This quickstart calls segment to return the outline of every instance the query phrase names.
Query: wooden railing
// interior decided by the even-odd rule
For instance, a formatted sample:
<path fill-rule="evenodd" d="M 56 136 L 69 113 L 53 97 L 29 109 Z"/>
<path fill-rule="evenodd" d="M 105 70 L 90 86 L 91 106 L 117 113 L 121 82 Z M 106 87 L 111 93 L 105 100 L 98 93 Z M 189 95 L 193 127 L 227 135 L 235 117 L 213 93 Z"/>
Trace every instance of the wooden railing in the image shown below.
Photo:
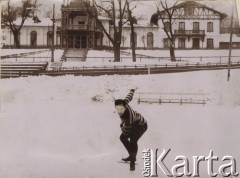
<path fill-rule="evenodd" d="M 38 75 L 40 71 L 41 72 L 45 71 L 48 65 L 48 62 L 2 62 L 1 65 L 1 78 L 6 78 L 17 77 L 33 75 Z"/>
<path fill-rule="evenodd" d="M 165 103 L 172 104 L 181 104 L 179 105 L 188 104 L 200 104 L 204 106 L 210 99 L 206 96 L 209 94 L 201 93 L 148 93 L 144 92 L 146 93 L 135 93 L 139 95 L 138 96 L 137 100 L 138 104 L 144 103 L 153 104 L 167 104 Z"/>
<path fill-rule="evenodd" d="M 176 35 L 205 35 L 205 30 L 175 30 L 174 33 Z"/>

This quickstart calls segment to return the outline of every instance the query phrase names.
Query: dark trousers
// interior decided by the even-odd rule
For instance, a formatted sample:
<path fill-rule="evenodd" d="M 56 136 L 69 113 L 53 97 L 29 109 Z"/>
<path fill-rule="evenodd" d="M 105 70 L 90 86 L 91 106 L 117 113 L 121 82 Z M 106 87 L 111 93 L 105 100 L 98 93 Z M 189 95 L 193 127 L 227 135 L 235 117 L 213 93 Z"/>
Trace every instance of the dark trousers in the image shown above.
<path fill-rule="evenodd" d="M 131 159 L 131 160 L 136 161 L 136 157 L 138 149 L 138 145 L 137 143 L 139 139 L 144 133 L 147 129 L 147 124 L 143 124 L 145 125 L 138 126 L 134 126 L 131 131 L 132 132 L 128 135 L 123 134 L 123 133 L 120 135 L 120 139 L 123 144 L 127 150 Z"/>

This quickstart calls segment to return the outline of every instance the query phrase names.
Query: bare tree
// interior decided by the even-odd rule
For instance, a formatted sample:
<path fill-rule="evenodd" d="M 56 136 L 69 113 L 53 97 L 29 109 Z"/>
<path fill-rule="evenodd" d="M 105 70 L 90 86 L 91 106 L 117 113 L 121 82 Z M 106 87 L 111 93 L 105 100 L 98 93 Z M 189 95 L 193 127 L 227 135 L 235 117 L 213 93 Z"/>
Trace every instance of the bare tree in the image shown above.
<path fill-rule="evenodd" d="M 46 11 L 46 9 L 44 9 L 44 17 L 48 18 L 52 18 L 52 14 L 53 12 L 52 8 L 49 7 Z"/>
<path fill-rule="evenodd" d="M 128 20 L 130 24 L 131 30 L 131 35 L 130 33 L 131 38 L 131 42 L 132 56 L 133 62 L 136 62 L 136 45 L 135 36 L 134 23 L 135 25 L 137 21 L 136 19 L 132 14 L 133 9 L 136 8 L 136 4 L 135 7 L 131 8 L 130 9 L 130 5 L 131 1 L 126 0 L 128 15 Z"/>
<path fill-rule="evenodd" d="M 175 38 L 173 30 L 174 20 L 175 11 L 177 10 L 177 5 L 178 1 L 176 1 L 172 7 L 168 7 L 166 0 L 163 1 L 165 2 L 161 1 L 160 0 L 160 5 L 163 10 L 161 12 L 158 4 L 157 7 L 157 13 L 152 16 L 151 21 L 152 24 L 158 25 L 158 19 L 161 19 L 163 25 L 163 29 L 166 34 L 169 41 L 170 41 L 170 45 L 169 50 L 170 48 L 170 53 L 171 61 L 176 61 L 175 54 Z"/>
<path fill-rule="evenodd" d="M 120 62 L 120 53 L 122 38 L 122 30 L 123 26 L 126 22 L 126 20 L 124 17 L 126 10 L 127 6 L 126 1 L 118 0 L 109 0 L 104 2 L 108 3 L 107 7 L 102 5 L 103 4 L 98 4 L 96 1 L 92 7 L 88 1 L 85 1 L 85 4 L 88 15 L 95 20 L 96 23 L 101 29 L 107 37 L 112 44 L 113 45 L 115 62 Z M 101 12 L 102 13 L 106 14 L 109 19 L 111 27 L 113 28 L 113 34 L 111 34 L 111 31 L 107 29 L 106 28 L 99 17 L 100 17 Z"/>
<path fill-rule="evenodd" d="M 16 48 L 20 48 L 20 44 L 19 37 L 21 29 L 26 19 L 31 16 L 32 9 L 38 7 L 38 0 L 33 0 L 35 1 L 29 0 L 22 0 L 20 6 L 17 6 L 10 2 L 10 0 L 8 0 L 7 3 L 2 12 L 2 21 L 5 25 L 9 26 L 11 31 L 12 31 L 14 38 L 15 46 Z M 20 20 L 20 24 L 15 24 L 15 22 L 17 18 L 21 18 Z"/>

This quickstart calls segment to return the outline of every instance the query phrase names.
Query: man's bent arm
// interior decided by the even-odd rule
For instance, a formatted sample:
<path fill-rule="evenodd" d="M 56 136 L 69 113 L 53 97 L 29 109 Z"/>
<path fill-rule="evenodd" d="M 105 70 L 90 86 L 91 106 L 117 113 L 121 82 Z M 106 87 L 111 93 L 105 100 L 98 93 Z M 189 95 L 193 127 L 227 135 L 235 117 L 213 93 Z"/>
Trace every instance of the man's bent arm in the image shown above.
<path fill-rule="evenodd" d="M 126 99 L 124 99 L 127 104 L 131 101 L 132 101 L 135 90 L 133 89 L 131 89 L 131 90 L 127 96 L 124 98 Z"/>

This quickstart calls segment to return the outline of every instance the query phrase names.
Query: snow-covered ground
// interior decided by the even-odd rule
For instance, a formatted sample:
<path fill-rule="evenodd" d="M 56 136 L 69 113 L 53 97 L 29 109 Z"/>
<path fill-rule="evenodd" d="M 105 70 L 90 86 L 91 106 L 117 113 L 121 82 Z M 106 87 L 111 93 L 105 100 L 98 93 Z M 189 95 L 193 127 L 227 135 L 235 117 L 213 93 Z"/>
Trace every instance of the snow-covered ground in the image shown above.
<path fill-rule="evenodd" d="M 87 66 L 120 65 L 128 65 L 151 64 L 163 64 L 170 63 L 169 50 L 137 50 L 136 53 L 140 55 L 144 55 L 154 57 L 152 58 L 146 58 L 138 56 L 137 58 L 137 62 L 133 63 L 131 56 L 131 50 L 123 50 L 123 52 L 128 52 L 121 54 L 121 63 L 114 63 L 114 53 L 109 51 L 101 50 L 103 51 L 97 50 L 89 50 L 87 55 L 87 59 L 85 62 L 79 61 L 71 61 L 63 62 L 63 67 L 80 67 Z M 176 50 L 176 54 L 177 60 L 183 60 L 177 62 L 190 62 L 194 63 L 199 62 L 205 63 L 210 62 L 227 62 L 228 60 L 229 50 Z M 51 62 L 51 52 L 50 50 L 38 54 L 32 55 L 27 56 L 27 58 L 20 58 L 2 59 L 2 62 L 31 62 L 35 61 L 38 62 L 42 61 L 46 61 Z M 2 54 L 17 54 L 35 51 L 40 49 L 13 49 L 15 50 L 9 49 L 1 49 Z M 232 62 L 236 62 L 240 61 L 240 57 L 239 50 L 232 50 Z M 55 53 L 55 62 L 59 62 L 64 51 L 60 49 L 56 49 L 54 55 Z"/>
<path fill-rule="evenodd" d="M 1 56 L 8 55 L 18 54 L 22 53 L 26 53 L 38 51 L 44 50 L 46 49 L 0 49 L 0 52 Z"/>
<path fill-rule="evenodd" d="M 73 62 L 71 61 L 63 62 L 63 67 L 81 67 L 86 66 L 119 65 L 123 65 L 154 64 L 171 63 L 170 60 L 169 50 L 136 50 L 136 54 L 142 55 L 149 56 L 149 57 L 138 56 L 135 63 L 132 62 L 131 54 L 131 50 L 121 50 L 128 53 L 121 54 L 121 63 L 113 63 L 114 57 L 114 53 L 109 51 L 89 50 L 87 56 L 86 62 L 76 62 L 78 61 Z M 196 63 L 199 62 L 203 63 L 214 62 L 212 63 L 219 62 L 228 62 L 228 58 L 229 52 L 228 50 L 176 50 L 175 53 L 177 60 L 182 60 L 180 62 Z M 240 55 L 239 50 L 232 50 L 232 56 L 231 60 L 234 62 L 240 62 Z M 152 56 L 154 58 L 148 58 Z"/>
<path fill-rule="evenodd" d="M 173 159 L 178 155 L 184 155 L 190 159 L 190 171 L 192 171 L 192 156 L 208 156 L 211 149 L 215 156 L 219 156 L 219 161 L 214 161 L 214 171 L 218 173 L 218 167 L 224 163 L 229 163 L 221 161 L 223 155 L 230 155 L 236 158 L 238 173 L 240 169 L 240 157 L 239 153 L 240 143 L 239 117 L 240 113 L 240 70 L 231 70 L 230 82 L 227 82 L 227 71 L 205 71 L 169 74 L 149 75 L 102 76 L 94 77 L 72 76 L 52 77 L 46 76 L 5 79 L 1 79 L 1 92 L 0 149 L 0 177 L 7 178 L 86 178 L 113 178 L 142 177 L 143 160 L 141 160 L 143 148 L 159 148 L 160 154 L 163 149 L 172 149 L 165 162 L 170 168 L 177 163 Z M 128 154 L 119 140 L 120 130 L 119 126 L 120 120 L 114 109 L 113 98 L 124 98 L 130 89 L 139 86 L 134 100 L 129 104 L 146 118 L 149 126 L 147 131 L 139 141 L 139 150 L 137 158 L 138 164 L 134 172 L 129 172 L 129 165 L 116 162 Z M 138 92 L 159 93 L 207 93 L 210 100 L 205 106 L 199 105 L 159 104 L 137 104 Z M 200 162 L 200 177 L 207 177 L 207 162 Z M 159 168 L 159 177 L 166 177 Z"/>
<path fill-rule="evenodd" d="M 41 49 L 6 49 L 1 49 L 2 54 L 15 54 L 26 53 L 38 51 L 43 51 L 43 52 L 36 54 L 29 55 L 25 57 L 16 58 L 12 58 L 2 59 L 1 62 L 39 62 L 46 61 L 50 62 L 51 60 L 51 50 Z M 61 60 L 61 57 L 64 51 L 65 50 L 60 49 L 56 49 L 54 52 L 55 63 Z"/>

